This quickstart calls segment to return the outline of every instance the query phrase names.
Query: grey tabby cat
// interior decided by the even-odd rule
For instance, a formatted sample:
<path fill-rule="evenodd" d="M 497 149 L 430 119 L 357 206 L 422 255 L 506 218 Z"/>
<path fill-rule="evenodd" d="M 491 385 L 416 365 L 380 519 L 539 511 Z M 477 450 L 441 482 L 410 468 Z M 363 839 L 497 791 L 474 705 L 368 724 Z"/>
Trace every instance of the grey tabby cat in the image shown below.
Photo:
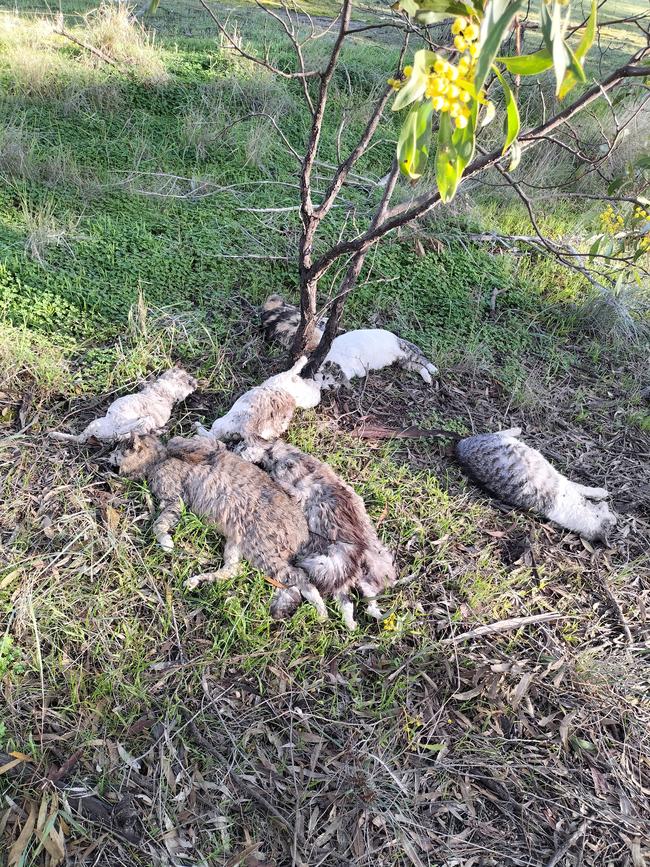
<path fill-rule="evenodd" d="M 337 601 L 341 609 L 345 624 L 350 631 L 356 628 L 353 604 L 349 594 L 352 589 L 358 590 L 365 599 L 367 613 L 378 620 L 383 617 L 374 597 L 396 582 L 396 571 L 392 556 L 379 539 L 367 513 L 364 502 L 351 486 L 342 481 L 329 465 L 280 440 L 271 445 L 260 440 L 242 447 L 241 453 L 244 458 L 259 464 L 276 484 L 300 507 L 309 527 L 311 552 L 298 561 L 320 593 Z M 271 603 L 272 616 L 284 618 L 293 613 L 300 602 L 300 594 L 295 587 L 276 591 Z"/>
<path fill-rule="evenodd" d="M 616 526 L 617 518 L 605 501 L 610 494 L 603 488 L 585 486 L 567 479 L 550 464 L 540 452 L 520 441 L 521 429 L 514 428 L 495 433 L 478 435 L 459 440 L 455 445 L 456 457 L 465 470 L 489 491 L 507 503 L 536 512 L 565 528 L 578 533 L 586 539 L 606 542 L 609 532 Z"/>
<path fill-rule="evenodd" d="M 313 604 L 322 620 L 328 617 L 322 597 L 300 566 L 300 556 L 309 553 L 309 531 L 301 509 L 266 473 L 227 450 L 221 441 L 204 437 L 185 438 L 175 437 L 165 445 L 154 435 L 133 437 L 113 452 L 111 462 L 119 468 L 120 475 L 130 479 L 146 479 L 161 508 L 153 527 L 156 540 L 165 551 L 173 551 L 174 544 L 170 533 L 180 520 L 182 505 L 206 519 L 225 536 L 224 564 L 220 570 L 195 575 L 186 582 L 187 589 L 233 577 L 237 574 L 240 562 L 244 558 L 257 568 L 289 587 L 300 598 L 301 594 Z"/>

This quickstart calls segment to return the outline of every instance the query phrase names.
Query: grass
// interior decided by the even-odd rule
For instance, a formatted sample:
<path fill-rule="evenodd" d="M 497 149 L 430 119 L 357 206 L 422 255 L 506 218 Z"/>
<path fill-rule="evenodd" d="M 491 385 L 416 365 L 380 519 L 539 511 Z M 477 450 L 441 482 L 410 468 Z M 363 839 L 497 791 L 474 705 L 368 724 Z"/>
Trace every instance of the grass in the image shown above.
<path fill-rule="evenodd" d="M 20 865 L 55 864 L 63 840 L 69 864 L 341 865 L 562 864 L 581 850 L 582 864 L 636 865 L 649 856 L 645 803 L 648 718 L 644 613 L 650 603 L 647 350 L 643 335 L 645 286 L 616 299 L 635 326 L 622 340 L 611 333 L 612 313 L 596 303 L 586 283 L 548 259 L 467 242 L 467 233 L 529 234 L 522 205 L 501 188 L 474 185 L 448 209 L 376 250 L 346 311 L 346 325 L 383 325 L 418 343 L 443 371 L 432 390 L 398 371 L 387 371 L 301 415 L 288 435 L 298 446 L 325 459 L 359 491 L 398 564 L 401 579 L 382 604 L 390 617 L 349 636 L 335 611 L 323 626 L 306 605 L 285 625 L 269 620 L 270 587 L 254 569 L 194 595 L 182 591 L 186 576 L 220 560 L 220 536 L 191 514 L 184 514 L 170 558 L 151 539 L 151 499 L 145 485 L 124 483 L 109 472 L 103 451 L 55 447 L 44 435 L 52 427 L 79 430 L 114 398 L 176 361 L 198 376 L 201 388 L 174 415 L 171 432 L 188 434 L 195 419 L 211 420 L 283 361 L 258 335 L 255 306 L 273 290 L 295 298 L 296 215 L 249 210 L 292 206 L 297 196 L 294 164 L 265 114 L 299 147 L 307 131 L 298 88 L 271 78 L 223 50 L 194 2 L 164 5 L 145 31 L 130 26 L 122 10 L 92 15 L 87 4 L 65 3 L 66 27 L 119 63 L 112 68 L 30 18 L 3 12 L 0 25 L 0 252 L 0 751 L 19 751 L 32 759 L 0 775 L 0 861 L 15 843 Z M 621 515 L 622 535 L 612 550 L 595 549 L 526 514 L 501 510 L 465 480 L 438 440 L 376 443 L 358 439 L 353 432 L 365 417 L 400 426 L 411 422 L 465 432 L 515 425 L 560 468 L 582 481 L 607 484 Z M 348 48 L 335 84 L 319 176 L 326 177 L 340 123 L 344 150 L 363 127 L 367 102 L 382 84 L 397 54 L 392 43 L 361 40 Z M 598 210 L 557 196 L 534 199 L 540 221 L 550 236 L 582 245 L 598 225 Z M 363 214 L 392 154 L 397 125 L 389 118 L 378 145 L 359 166 L 360 186 L 345 188 L 347 206 Z M 289 63 L 286 45 L 249 9 L 232 14 L 247 45 Z M 551 613 L 560 619 L 466 642 L 449 639 L 500 618 Z M 529 179 L 572 178 L 573 166 L 546 156 L 524 167 Z M 599 115 L 579 123 L 581 140 L 598 144 Z M 33 809 L 39 834 L 20 836 Z M 327 232 L 334 238 L 346 216 L 337 212 Z M 110 829 L 97 824 L 100 808 L 113 814 Z M 75 787 L 102 799 L 77 801 Z"/>

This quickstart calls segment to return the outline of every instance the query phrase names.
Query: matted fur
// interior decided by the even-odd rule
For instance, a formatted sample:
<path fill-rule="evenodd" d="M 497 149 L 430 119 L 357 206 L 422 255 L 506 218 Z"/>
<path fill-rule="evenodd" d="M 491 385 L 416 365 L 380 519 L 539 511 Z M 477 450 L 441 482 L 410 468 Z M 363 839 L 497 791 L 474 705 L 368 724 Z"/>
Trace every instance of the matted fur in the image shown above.
<path fill-rule="evenodd" d="M 146 479 L 161 508 L 153 527 L 156 540 L 165 551 L 173 550 L 171 531 L 178 523 L 183 505 L 215 526 L 226 538 L 223 567 L 219 570 L 194 576 L 185 583 L 191 589 L 201 584 L 235 576 L 242 558 L 248 560 L 253 566 L 291 587 L 286 592 L 290 598 L 299 598 L 299 591 L 314 604 L 322 618 L 327 616 L 322 599 L 303 570 L 294 565 L 295 559 L 308 550 L 309 530 L 301 508 L 266 473 L 226 449 L 222 442 L 209 438 L 173 438 L 166 446 L 155 436 L 136 437 L 113 452 L 111 459 L 123 476 L 133 479 Z"/>
<path fill-rule="evenodd" d="M 290 349 L 296 332 L 300 323 L 300 310 L 295 306 L 288 303 L 279 294 L 273 294 L 267 298 L 260 310 L 261 323 L 266 339 L 275 341 L 283 345 L 286 349 Z M 312 352 L 319 343 L 323 333 L 324 321 L 320 320 L 318 323 L 311 341 L 304 349 L 308 352 Z"/>
<path fill-rule="evenodd" d="M 565 528 L 577 532 L 586 539 L 606 541 L 608 534 L 618 522 L 605 500 L 609 495 L 605 489 L 588 487 L 569 480 L 554 468 L 542 454 L 519 440 L 520 429 L 514 428 L 491 434 L 483 434 L 460 440 L 455 446 L 455 453 L 462 466 L 484 487 L 499 498 L 516 506 L 534 511 Z"/>
<path fill-rule="evenodd" d="M 311 536 L 312 553 L 298 561 L 323 596 L 336 598 L 341 607 L 346 625 L 351 629 L 356 628 L 349 592 L 355 587 L 368 600 L 367 611 L 376 618 L 382 617 L 374 598 L 396 580 L 395 567 L 390 553 L 381 542 L 367 514 L 363 500 L 350 486 L 340 479 L 331 467 L 291 445 L 278 441 L 272 445 L 250 444 L 242 450 L 245 457 L 260 464 L 270 476 L 303 510 Z M 286 616 L 297 603 L 279 589 L 272 600 L 272 610 L 281 610 Z"/>
<path fill-rule="evenodd" d="M 184 370 L 175 367 L 168 370 L 152 382 L 144 386 L 140 392 L 120 397 L 109 406 L 104 416 L 93 421 L 78 435 L 52 431 L 49 436 L 58 440 L 83 444 L 92 438 L 104 442 L 116 442 L 126 440 L 133 434 L 149 434 L 161 431 L 170 419 L 172 410 L 175 404 L 183 400 L 197 388 L 197 381 Z"/>
<path fill-rule="evenodd" d="M 415 344 L 405 340 L 385 329 L 356 329 L 339 335 L 335 339 L 315 379 L 325 389 L 347 385 L 352 378 L 366 376 L 369 371 L 382 369 L 396 363 L 404 369 L 418 373 L 428 385 L 439 371 Z M 270 295 L 261 309 L 261 321 L 266 337 L 290 348 L 300 321 L 300 310 L 277 295 Z M 307 349 L 311 352 L 320 341 L 323 333 L 321 327 L 316 327 L 311 345 Z"/>
<path fill-rule="evenodd" d="M 216 420 L 208 431 L 200 422 L 194 425 L 200 436 L 207 436 L 226 441 L 263 439 L 270 442 L 280 437 L 288 428 L 296 408 L 313 408 L 320 402 L 320 386 L 312 380 L 302 378 L 299 374 L 307 362 L 307 358 L 303 356 L 288 370 L 271 377 L 260 385 L 251 389 L 239 398 L 226 415 Z"/>

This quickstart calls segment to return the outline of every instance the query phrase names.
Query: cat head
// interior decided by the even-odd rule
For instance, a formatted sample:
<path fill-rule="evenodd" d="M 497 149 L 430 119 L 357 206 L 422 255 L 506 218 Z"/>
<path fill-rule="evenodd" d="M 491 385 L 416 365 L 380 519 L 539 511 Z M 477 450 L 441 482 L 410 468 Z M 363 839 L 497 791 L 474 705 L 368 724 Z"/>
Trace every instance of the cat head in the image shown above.
<path fill-rule="evenodd" d="M 178 367 L 173 367 L 166 371 L 160 376 L 158 381 L 170 394 L 176 400 L 183 400 L 197 388 L 198 384 L 197 380 L 183 369 Z"/>
<path fill-rule="evenodd" d="M 592 541 L 600 541 L 607 544 L 610 535 L 617 524 L 617 515 L 610 509 L 609 505 L 600 492 L 591 496 L 583 494 L 583 512 L 582 517 L 585 527 L 580 533 L 586 538 Z"/>
<path fill-rule="evenodd" d="M 135 434 L 113 451 L 109 457 L 109 462 L 118 469 L 120 475 L 130 479 L 140 479 L 144 478 L 149 468 L 163 458 L 166 454 L 165 447 L 158 437 L 153 435 L 147 435 L 141 436 Z"/>

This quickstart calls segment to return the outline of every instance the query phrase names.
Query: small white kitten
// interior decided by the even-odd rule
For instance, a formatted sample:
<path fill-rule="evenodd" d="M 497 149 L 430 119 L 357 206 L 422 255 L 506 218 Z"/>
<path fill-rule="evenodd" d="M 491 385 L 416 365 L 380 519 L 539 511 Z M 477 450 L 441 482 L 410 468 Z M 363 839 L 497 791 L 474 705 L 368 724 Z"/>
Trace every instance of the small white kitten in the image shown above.
<path fill-rule="evenodd" d="M 223 441 L 260 439 L 272 441 L 280 437 L 288 428 L 296 408 L 313 408 L 321 402 L 320 385 L 313 380 L 303 379 L 299 374 L 308 362 L 304 355 L 288 370 L 271 377 L 260 385 L 251 389 L 239 398 L 226 415 L 214 421 L 209 431 L 199 423 L 195 423 L 195 428 L 200 436 L 209 436 Z"/>
<path fill-rule="evenodd" d="M 126 440 L 133 434 L 143 435 L 156 433 L 162 430 L 170 418 L 174 405 L 183 400 L 197 388 L 197 381 L 185 371 L 177 367 L 168 370 L 155 380 L 147 385 L 139 392 L 118 398 L 108 408 L 104 416 L 93 421 L 78 435 L 53 431 L 49 433 L 50 437 L 57 440 L 82 444 L 91 439 L 107 442 L 116 442 Z"/>

